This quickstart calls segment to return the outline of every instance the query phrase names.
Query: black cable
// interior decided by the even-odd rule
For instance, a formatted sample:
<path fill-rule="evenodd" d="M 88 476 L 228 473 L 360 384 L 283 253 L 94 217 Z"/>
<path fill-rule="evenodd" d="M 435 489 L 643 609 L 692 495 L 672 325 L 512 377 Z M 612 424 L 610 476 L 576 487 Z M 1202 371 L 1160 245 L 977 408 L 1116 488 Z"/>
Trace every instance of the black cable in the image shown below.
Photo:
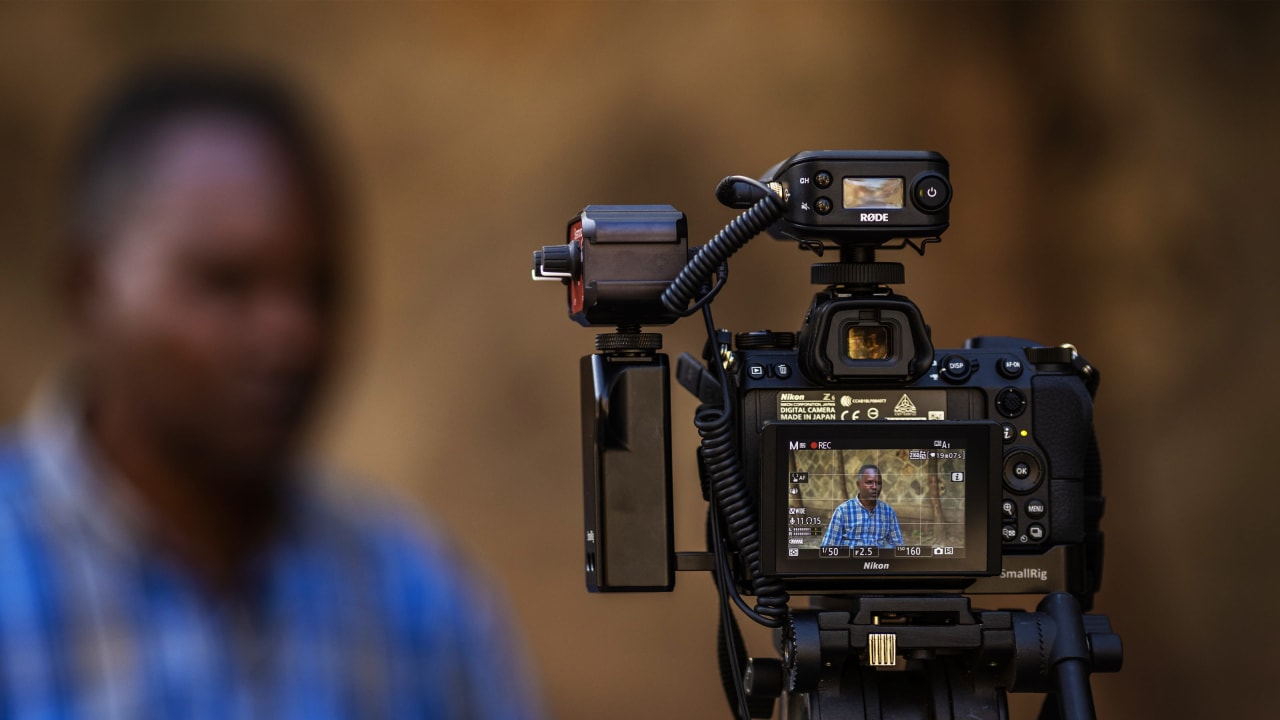
<path fill-rule="evenodd" d="M 759 524 L 755 506 L 743 475 L 736 440 L 729 380 L 719 357 L 713 357 L 711 364 L 719 379 L 722 395 L 721 408 L 702 404 L 695 414 L 694 423 L 702 439 L 700 453 L 710 481 L 713 506 L 726 526 L 727 532 L 748 570 L 756 600 L 755 611 L 745 610 L 745 603 L 740 604 L 746 615 L 757 622 L 771 628 L 781 627 L 787 615 L 788 595 L 782 582 L 777 577 L 766 577 L 761 573 Z M 716 347 L 715 325 L 708 307 L 703 307 L 703 314 L 710 341 Z M 725 562 L 726 584 L 731 595 L 738 594 L 729 574 L 727 553 L 717 552 L 717 562 Z M 724 537 L 725 533 L 721 532 L 716 537 Z"/>
<path fill-rule="evenodd" d="M 751 707 L 746 694 L 741 634 L 731 612 L 730 599 L 747 616 L 766 627 L 780 628 L 787 615 L 789 597 L 779 579 L 761 575 L 759 523 L 741 468 L 733 412 L 734 404 L 727 373 L 718 352 L 717 335 L 709 304 L 728 281 L 727 259 L 752 238 L 774 223 L 786 208 L 781 200 L 770 188 L 751 178 L 735 176 L 722 181 L 716 195 L 747 185 L 759 196 L 748 209 L 723 228 L 708 244 L 697 251 L 660 299 L 668 309 L 684 317 L 701 309 L 713 355 L 708 361 L 721 386 L 721 405 L 702 403 L 695 414 L 694 423 L 702 439 L 699 455 L 710 501 L 710 535 L 721 622 L 718 648 L 724 672 L 727 663 L 728 678 L 723 677 L 727 698 L 741 720 L 751 719 Z M 749 573 L 756 598 L 755 609 L 749 608 L 737 589 L 726 543 L 731 539 Z M 704 290 L 714 275 L 717 281 Z M 688 305 L 701 292 L 696 303 Z"/>
<path fill-rule="evenodd" d="M 728 265 L 725 261 L 715 272 L 717 279 L 711 288 L 697 301 L 687 309 L 685 316 L 691 315 L 709 304 L 718 294 L 728 281 Z"/>
<path fill-rule="evenodd" d="M 721 643 L 717 643 L 717 649 L 722 661 L 721 666 L 723 671 L 723 661 L 727 659 L 729 668 L 729 677 L 726 686 L 726 693 L 731 686 L 733 692 L 731 696 L 727 694 L 731 705 L 736 704 L 736 710 L 734 714 L 742 720 L 750 720 L 750 713 L 744 683 L 744 674 L 739 659 L 740 634 L 734 633 L 737 629 L 733 623 L 733 618 L 728 599 L 730 595 L 726 588 L 732 584 L 732 579 L 723 574 L 718 562 L 712 577 L 716 583 L 719 602 Z M 722 538 L 714 534 L 716 549 L 715 554 L 719 557 L 723 553 Z M 727 679 L 722 676 L 722 682 Z"/>
<path fill-rule="evenodd" d="M 755 610 L 748 606 L 737 589 L 736 582 L 730 582 L 728 591 L 730 598 L 738 608 L 742 612 L 756 622 L 769 627 L 776 627 L 770 618 L 758 614 Z M 717 544 L 717 571 L 729 577 L 731 581 L 734 579 L 732 569 L 728 561 L 728 552 L 719 552 L 723 547 Z M 716 532 L 720 532 L 718 520 L 714 526 Z"/>
<path fill-rule="evenodd" d="M 691 308 L 688 303 L 701 291 L 705 284 L 731 256 L 751 239 L 775 223 L 786 209 L 781 198 L 760 181 L 743 176 L 731 176 L 720 182 L 722 188 L 728 183 L 742 183 L 762 192 L 761 197 L 748 209 L 728 224 L 705 246 L 694 256 L 662 295 L 660 300 L 667 309 L 682 316 L 687 316 L 704 306 L 723 287 L 723 282 L 718 283 Z"/>
<path fill-rule="evenodd" d="M 788 597 L 782 584 L 775 578 L 763 578 L 760 573 L 758 524 L 738 466 L 739 459 L 734 434 L 732 395 L 724 367 L 719 357 L 715 325 L 709 307 L 703 307 L 703 315 L 711 348 L 711 361 L 721 386 L 721 404 L 719 408 L 703 404 L 695 414 L 695 423 L 703 439 L 700 455 L 709 490 L 709 538 L 715 565 L 712 576 L 716 584 L 720 616 L 720 630 L 717 647 L 726 697 L 738 718 L 748 720 L 752 717 L 752 704 L 746 693 L 741 634 L 732 615 L 730 600 L 749 618 L 767 627 L 779 627 L 786 616 Z M 729 516 L 746 519 L 735 533 L 735 542 L 749 569 L 758 604 L 754 610 L 747 606 L 737 588 L 722 525 Z"/>

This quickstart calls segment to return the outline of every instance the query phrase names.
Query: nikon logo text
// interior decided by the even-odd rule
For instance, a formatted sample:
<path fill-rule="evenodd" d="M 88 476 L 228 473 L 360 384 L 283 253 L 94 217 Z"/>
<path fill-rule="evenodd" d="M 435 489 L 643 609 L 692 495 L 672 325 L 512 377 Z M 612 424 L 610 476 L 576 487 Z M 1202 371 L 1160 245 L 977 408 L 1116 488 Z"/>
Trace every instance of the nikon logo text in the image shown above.
<path fill-rule="evenodd" d="M 883 570 L 889 568 L 889 563 L 881 563 L 873 561 L 868 561 L 864 563 L 864 570 Z"/>
<path fill-rule="evenodd" d="M 860 214 L 860 222 L 888 222 L 889 217 L 887 213 L 867 213 L 865 212 Z"/>

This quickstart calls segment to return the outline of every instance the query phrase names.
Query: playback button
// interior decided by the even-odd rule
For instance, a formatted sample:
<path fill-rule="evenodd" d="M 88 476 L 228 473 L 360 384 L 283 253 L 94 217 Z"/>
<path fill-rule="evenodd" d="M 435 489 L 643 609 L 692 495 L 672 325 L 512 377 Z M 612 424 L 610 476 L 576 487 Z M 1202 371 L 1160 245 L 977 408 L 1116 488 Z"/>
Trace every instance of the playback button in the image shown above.
<path fill-rule="evenodd" d="M 951 196 L 951 188 L 945 177 L 935 173 L 926 173 L 916 179 L 912 189 L 913 200 L 918 208 L 923 211 L 929 213 L 937 212 L 947 205 Z"/>

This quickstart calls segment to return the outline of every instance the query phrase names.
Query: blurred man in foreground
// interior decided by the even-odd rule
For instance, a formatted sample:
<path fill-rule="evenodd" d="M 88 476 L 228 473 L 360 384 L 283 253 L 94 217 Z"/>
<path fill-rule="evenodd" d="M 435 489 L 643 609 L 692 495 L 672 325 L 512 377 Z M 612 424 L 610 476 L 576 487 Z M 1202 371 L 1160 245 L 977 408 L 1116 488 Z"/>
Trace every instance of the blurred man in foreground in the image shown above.
<path fill-rule="evenodd" d="M 151 73 L 120 94 L 90 133 L 76 168 L 65 292 L 77 341 L 69 371 L 43 393 L 29 417 L 0 444 L 0 717 L 117 718 L 521 718 L 534 716 L 500 615 L 487 596 L 469 584 L 447 551 L 422 533 L 412 518 L 343 492 L 299 464 L 295 454 L 330 360 L 342 293 L 342 218 L 324 156 L 287 93 L 253 76 L 206 71 Z"/>

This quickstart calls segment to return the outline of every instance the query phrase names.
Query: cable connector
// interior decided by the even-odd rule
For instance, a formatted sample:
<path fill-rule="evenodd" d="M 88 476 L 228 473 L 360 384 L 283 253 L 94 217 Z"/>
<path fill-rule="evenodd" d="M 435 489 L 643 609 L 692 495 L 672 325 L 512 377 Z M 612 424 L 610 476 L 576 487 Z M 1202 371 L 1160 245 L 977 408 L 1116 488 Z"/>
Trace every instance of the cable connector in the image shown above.
<path fill-rule="evenodd" d="M 753 182 L 740 176 L 731 176 L 723 179 L 717 187 L 715 192 L 717 200 L 727 207 L 738 209 L 746 209 L 751 207 L 771 192 L 786 203 L 788 194 L 785 187 L 780 183 L 771 183 L 767 186 L 759 182 Z"/>

